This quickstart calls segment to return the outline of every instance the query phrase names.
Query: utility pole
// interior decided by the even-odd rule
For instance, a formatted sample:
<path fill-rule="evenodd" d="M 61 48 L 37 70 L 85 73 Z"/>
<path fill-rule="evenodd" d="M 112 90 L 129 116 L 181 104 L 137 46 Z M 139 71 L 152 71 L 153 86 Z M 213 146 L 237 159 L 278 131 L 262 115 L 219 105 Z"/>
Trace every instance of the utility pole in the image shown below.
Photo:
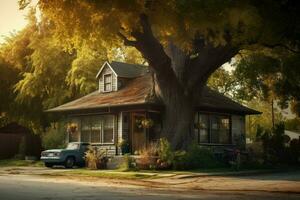
<path fill-rule="evenodd" d="M 274 101 L 272 98 L 271 102 L 272 112 L 272 129 L 274 129 L 275 125 L 274 111 Z"/>

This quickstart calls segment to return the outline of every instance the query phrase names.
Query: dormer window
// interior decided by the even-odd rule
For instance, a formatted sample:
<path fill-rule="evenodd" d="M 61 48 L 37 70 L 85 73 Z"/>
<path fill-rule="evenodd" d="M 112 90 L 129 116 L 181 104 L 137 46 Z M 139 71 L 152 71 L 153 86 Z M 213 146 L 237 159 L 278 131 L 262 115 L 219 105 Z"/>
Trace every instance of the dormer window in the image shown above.
<path fill-rule="evenodd" d="M 106 61 L 102 66 L 98 72 L 96 76 L 96 77 L 99 82 L 99 92 L 102 93 L 106 93 L 116 91 L 123 88 L 129 80 L 146 74 L 148 71 L 146 66 L 142 66 L 140 65 L 123 63 L 114 61 L 110 63 Z"/>
<path fill-rule="evenodd" d="M 105 74 L 104 77 L 104 91 L 107 92 L 113 91 L 112 90 L 112 74 Z"/>

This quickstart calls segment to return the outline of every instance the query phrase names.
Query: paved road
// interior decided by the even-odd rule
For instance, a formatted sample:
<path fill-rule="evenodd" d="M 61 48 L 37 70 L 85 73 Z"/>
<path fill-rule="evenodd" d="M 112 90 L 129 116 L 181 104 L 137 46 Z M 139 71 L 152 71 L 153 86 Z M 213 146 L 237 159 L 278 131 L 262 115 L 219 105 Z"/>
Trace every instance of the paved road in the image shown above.
<path fill-rule="evenodd" d="M 141 186 L 119 185 L 107 185 L 107 183 L 99 184 L 99 182 L 94 182 L 83 180 L 81 181 L 69 179 L 34 176 L 35 175 L 0 175 L 0 199 L 3 200 L 60 200 L 60 199 L 67 200 L 94 200 L 98 199 L 103 200 L 148 200 L 153 199 L 157 200 L 184 199 L 229 200 L 245 200 L 249 199 L 262 200 L 279 200 L 283 199 L 287 200 L 289 199 L 293 200 L 300 199 L 300 194 L 275 193 L 263 192 L 233 192 L 193 191 L 195 192 L 187 191 L 166 191 L 142 187 Z"/>

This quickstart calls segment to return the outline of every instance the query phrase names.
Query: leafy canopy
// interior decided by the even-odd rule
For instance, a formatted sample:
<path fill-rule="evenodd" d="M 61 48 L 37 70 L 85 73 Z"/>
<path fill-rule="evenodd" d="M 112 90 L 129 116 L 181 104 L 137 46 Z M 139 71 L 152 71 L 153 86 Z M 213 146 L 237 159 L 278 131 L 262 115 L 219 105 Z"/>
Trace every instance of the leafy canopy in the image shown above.
<path fill-rule="evenodd" d="M 47 16 L 55 26 L 55 37 L 64 42 L 65 46 L 72 49 L 75 46 L 80 46 L 86 41 L 108 47 L 116 45 L 120 46 L 122 40 L 118 37 L 118 33 L 121 32 L 130 38 L 135 31 L 141 29 L 139 20 L 139 16 L 143 13 L 147 15 L 151 24 L 155 36 L 164 44 L 169 41 L 174 42 L 186 50 L 191 50 L 195 35 L 199 35 L 215 45 L 224 45 L 230 39 L 233 44 L 242 48 L 249 48 L 249 45 L 255 44 L 268 46 L 286 46 L 290 48 L 299 45 L 299 1 L 291 0 L 281 0 L 277 1 L 267 0 L 242 0 L 238 1 L 232 0 L 166 0 L 162 1 L 142 0 L 114 0 L 110 1 L 102 0 L 40 0 L 38 4 L 43 16 Z M 21 8 L 27 5 L 30 0 L 19 1 Z"/>

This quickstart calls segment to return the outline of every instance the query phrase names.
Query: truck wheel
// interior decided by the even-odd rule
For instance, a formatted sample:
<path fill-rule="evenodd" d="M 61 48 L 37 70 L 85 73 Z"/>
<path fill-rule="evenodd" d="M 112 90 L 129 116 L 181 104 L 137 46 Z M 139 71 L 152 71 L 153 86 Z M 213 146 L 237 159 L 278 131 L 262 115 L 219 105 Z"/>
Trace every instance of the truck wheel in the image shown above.
<path fill-rule="evenodd" d="M 72 157 L 67 157 L 66 161 L 65 162 L 65 167 L 68 168 L 73 168 L 73 167 L 75 163 L 75 159 Z"/>
<path fill-rule="evenodd" d="M 49 168 L 52 168 L 53 166 L 53 164 L 51 163 L 45 163 L 45 166 Z"/>

